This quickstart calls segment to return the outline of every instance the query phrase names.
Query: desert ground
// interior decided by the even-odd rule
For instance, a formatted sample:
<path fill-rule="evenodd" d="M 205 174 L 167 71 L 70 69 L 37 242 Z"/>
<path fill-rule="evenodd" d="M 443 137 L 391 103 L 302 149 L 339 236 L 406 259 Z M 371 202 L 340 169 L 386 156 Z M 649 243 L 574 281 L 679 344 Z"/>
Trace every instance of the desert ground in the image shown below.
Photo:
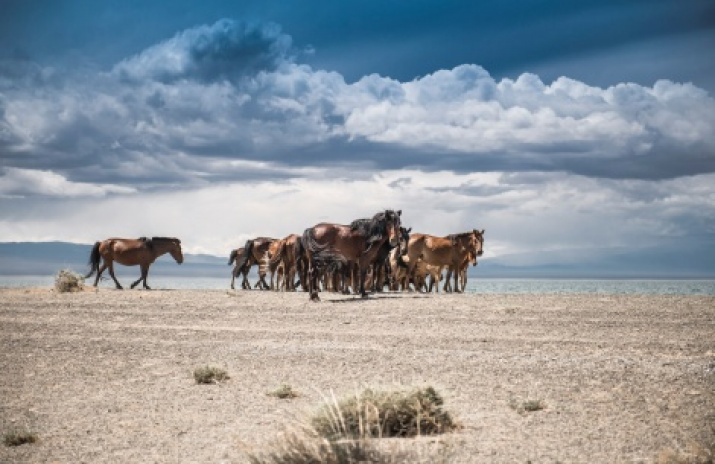
<path fill-rule="evenodd" d="M 37 435 L 37 442 L 14 447 L 0 445 L 0 463 L 247 463 L 247 453 L 268 449 L 289 425 L 302 421 L 322 404 L 324 397 L 353 395 L 365 387 L 390 389 L 431 385 L 446 399 L 444 407 L 463 424 L 459 431 L 439 436 L 399 439 L 428 449 L 449 448 L 449 463 L 594 463 L 711 462 L 715 436 L 715 296 L 635 296 L 596 294 L 377 294 L 366 299 L 321 293 L 323 301 L 312 304 L 304 293 L 215 290 L 121 290 L 90 288 L 78 293 L 59 293 L 50 288 L 0 288 L 0 433 L 21 428 Z M 198 385 L 192 371 L 206 365 L 223 368 L 231 378 L 219 384 Z M 301 396 L 283 400 L 266 394 L 286 384 Z M 533 412 L 520 411 L 518 405 L 539 400 L 544 408 Z"/>

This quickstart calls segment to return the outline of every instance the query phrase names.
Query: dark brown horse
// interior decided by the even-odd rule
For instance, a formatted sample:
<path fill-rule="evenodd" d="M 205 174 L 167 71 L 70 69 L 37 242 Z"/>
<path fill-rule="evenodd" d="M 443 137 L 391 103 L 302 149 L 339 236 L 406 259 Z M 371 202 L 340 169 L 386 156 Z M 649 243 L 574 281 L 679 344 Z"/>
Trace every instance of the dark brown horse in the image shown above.
<path fill-rule="evenodd" d="M 250 284 L 247 278 L 250 266 L 245 266 L 244 265 L 242 269 L 235 265 L 232 271 L 232 276 L 230 288 L 234 289 L 235 278 L 240 274 L 242 275 L 242 280 L 241 285 L 243 289 L 250 289 Z M 241 247 L 233 250 L 230 254 L 228 265 L 238 262 L 245 253 L 245 247 Z"/>
<path fill-rule="evenodd" d="M 321 223 L 305 230 L 302 239 L 302 243 L 305 248 L 308 261 L 308 285 L 311 301 L 319 301 L 318 290 L 318 277 L 323 270 L 341 270 L 346 273 L 356 263 L 359 270 L 359 291 L 362 297 L 366 297 L 365 278 L 368 268 L 374 261 L 383 244 L 387 241 L 393 246 L 397 246 L 400 237 L 401 211 L 387 210 L 376 214 L 370 220 L 356 220 L 350 225 L 344 225 L 328 223 Z"/>
<path fill-rule="evenodd" d="M 244 246 L 244 255 L 236 259 L 235 269 L 237 270 L 235 275 L 245 270 L 247 273 L 254 264 L 259 265 L 259 279 L 256 285 L 268 290 L 269 286 L 265 280 L 266 272 L 266 268 L 264 260 L 266 254 L 271 243 L 277 239 L 265 237 L 259 237 L 254 239 L 249 239 Z"/>
<path fill-rule="evenodd" d="M 85 278 L 89 278 L 96 270 L 97 274 L 93 285 L 96 287 L 103 271 L 108 268 L 110 275 L 114 281 L 118 290 L 123 288 L 115 277 L 113 265 L 115 261 L 120 264 L 127 266 L 139 265 L 141 270 L 141 277 L 136 281 L 132 283 L 131 288 L 133 288 L 143 281 L 143 288 L 150 289 L 146 281 L 150 265 L 159 257 L 166 253 L 170 254 L 180 265 L 183 261 L 183 257 L 180 240 L 176 238 L 156 237 L 150 238 L 142 237 L 138 239 L 111 238 L 100 242 L 96 242 L 92 249 L 89 261 L 91 268 Z M 103 262 L 100 268 L 100 258 Z"/>
<path fill-rule="evenodd" d="M 483 254 L 484 230 L 480 231 L 476 230 L 458 234 L 451 234 L 445 237 L 440 237 L 424 234 L 412 234 L 409 239 L 407 256 L 403 260 L 408 263 L 408 274 L 412 275 L 419 257 L 428 264 L 438 266 L 445 266 L 454 271 L 454 290 L 460 293 L 461 289 L 458 284 L 459 272 L 466 260 L 471 260 L 472 264 L 476 266 L 476 258 Z"/>

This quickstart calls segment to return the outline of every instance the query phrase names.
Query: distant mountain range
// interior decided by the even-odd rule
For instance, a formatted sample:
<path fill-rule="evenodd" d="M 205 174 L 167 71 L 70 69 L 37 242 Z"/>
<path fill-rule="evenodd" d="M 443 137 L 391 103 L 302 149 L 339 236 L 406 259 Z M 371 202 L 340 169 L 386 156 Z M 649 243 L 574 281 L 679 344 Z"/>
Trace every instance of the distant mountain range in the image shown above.
<path fill-rule="evenodd" d="M 479 278 L 683 278 L 715 278 L 715 245 L 703 250 L 701 241 L 698 245 L 676 244 L 632 250 L 616 249 L 592 249 L 551 252 L 527 253 L 480 259 L 478 267 L 470 267 L 470 275 Z M 0 242 L 0 275 L 53 275 L 62 269 L 70 269 L 83 274 L 90 270 L 87 263 L 92 246 L 62 242 Z M 168 254 L 158 259 L 151 269 L 151 275 L 198 277 L 231 277 L 227 251 L 226 257 L 185 253 L 184 265 L 178 266 Z M 115 269 L 118 276 L 138 277 L 138 269 L 118 265 Z"/>

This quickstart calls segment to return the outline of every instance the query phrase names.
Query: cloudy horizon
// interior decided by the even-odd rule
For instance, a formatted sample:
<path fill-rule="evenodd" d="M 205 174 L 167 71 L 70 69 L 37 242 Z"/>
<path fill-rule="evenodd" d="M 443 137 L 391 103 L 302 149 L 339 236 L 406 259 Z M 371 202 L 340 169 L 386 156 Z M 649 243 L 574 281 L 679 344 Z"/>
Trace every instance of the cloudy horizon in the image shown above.
<path fill-rule="evenodd" d="M 222 2 L 211 3 L 213 19 L 200 21 L 148 11 L 166 32 L 161 38 L 144 30 L 146 18 L 117 45 L 97 32 L 97 42 L 81 46 L 60 39 L 53 54 L 49 37 L 20 44 L 1 34 L 0 68 L 0 242 L 56 240 L 87 244 L 111 236 L 169 235 L 181 238 L 187 252 L 220 255 L 258 235 L 282 237 L 322 221 L 345 223 L 390 208 L 403 210 L 403 222 L 417 231 L 437 235 L 486 228 L 485 257 L 551 253 L 573 259 L 586 251 L 649 248 L 684 241 L 715 253 L 715 80 L 709 46 L 715 43 L 715 26 L 700 16 L 713 10 L 706 2 L 685 1 L 675 13 L 664 3 L 631 2 L 559 12 L 554 5 L 543 18 L 527 7 L 525 26 L 518 28 L 494 5 L 482 12 L 503 22 L 473 40 L 500 40 L 504 62 L 497 62 L 493 49 L 483 53 L 462 42 L 472 20 L 445 9 L 435 13 L 435 25 L 420 32 L 430 12 L 407 6 L 404 33 L 385 20 L 366 21 L 380 9 L 368 2 L 363 20 L 371 26 L 322 29 L 305 39 L 308 23 L 357 12 L 353 3 L 342 12 L 326 6 L 314 19 L 268 2 L 265 10 L 250 1 L 242 12 Z M 22 32 L 46 21 L 13 1 L 2 6 L 15 16 L 12 31 L 22 40 Z M 637 16 L 651 5 L 648 19 L 597 37 L 594 31 L 610 18 Z M 67 1 L 62 15 L 79 19 L 78 1 Z M 541 50 L 541 58 L 513 62 L 525 50 Z M 108 1 L 128 19 L 142 14 Z M 559 41 L 547 20 L 551 19 L 569 40 Z M 454 28 L 452 43 L 441 26 Z M 420 49 L 426 64 L 417 70 Z M 98 48 L 104 40 L 110 59 Z M 653 63 L 662 51 L 670 58 Z M 582 74 L 591 65 L 593 79 Z M 386 2 L 386 13 L 399 4 Z"/>

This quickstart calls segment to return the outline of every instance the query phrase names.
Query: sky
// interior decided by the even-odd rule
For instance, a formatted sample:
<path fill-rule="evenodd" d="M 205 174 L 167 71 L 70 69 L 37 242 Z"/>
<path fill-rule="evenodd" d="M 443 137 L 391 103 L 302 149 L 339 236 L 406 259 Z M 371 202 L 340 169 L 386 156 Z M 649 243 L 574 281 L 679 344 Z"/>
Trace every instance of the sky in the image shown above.
<path fill-rule="evenodd" d="M 173 236 L 181 238 L 185 252 L 224 255 L 255 236 L 282 237 L 323 221 L 345 223 L 388 209 L 402 209 L 402 222 L 417 232 L 441 235 L 485 228 L 484 257 L 521 265 L 546 260 L 567 262 L 627 250 L 677 249 L 681 244 L 715 256 L 715 5 L 711 0 L 457 1 L 195 1 L 1 0 L 0 5 L 0 241 L 63 241 L 88 244 L 108 237 Z"/>

